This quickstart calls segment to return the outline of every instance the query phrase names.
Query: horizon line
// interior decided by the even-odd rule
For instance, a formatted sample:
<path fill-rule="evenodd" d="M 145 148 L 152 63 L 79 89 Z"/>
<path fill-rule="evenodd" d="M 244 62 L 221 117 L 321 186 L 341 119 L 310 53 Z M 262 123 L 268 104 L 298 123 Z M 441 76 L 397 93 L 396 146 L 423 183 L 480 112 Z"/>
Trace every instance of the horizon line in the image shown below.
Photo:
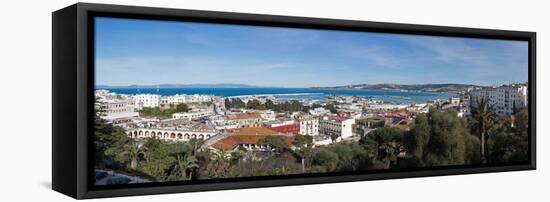
<path fill-rule="evenodd" d="M 321 88 L 338 87 L 342 87 L 360 85 L 442 85 L 446 84 L 451 85 L 468 85 L 484 87 L 497 86 L 507 85 L 512 84 L 521 84 L 528 83 L 528 80 L 523 82 L 511 82 L 500 84 L 481 84 L 459 83 L 448 82 L 438 83 L 418 83 L 414 84 L 406 83 L 391 83 L 387 82 L 381 83 L 364 83 L 352 84 L 338 85 L 316 86 L 275 86 L 259 85 L 240 83 L 187 83 L 189 84 L 183 83 L 171 83 L 149 84 L 136 84 L 118 85 L 100 84 L 96 84 L 95 87 L 99 87 L 103 86 L 108 87 L 123 87 L 146 86 L 150 86 L 155 87 L 153 86 L 170 85 L 185 85 L 189 86 L 196 85 L 239 85 L 246 86 L 252 88 Z M 243 88 L 241 87 L 232 87 L 235 88 Z"/>

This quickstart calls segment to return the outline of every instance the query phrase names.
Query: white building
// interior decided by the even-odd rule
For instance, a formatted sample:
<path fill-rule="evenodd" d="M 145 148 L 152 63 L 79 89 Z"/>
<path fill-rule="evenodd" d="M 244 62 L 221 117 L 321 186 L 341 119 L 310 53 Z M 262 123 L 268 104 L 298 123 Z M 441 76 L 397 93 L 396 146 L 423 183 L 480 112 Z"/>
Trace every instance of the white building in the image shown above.
<path fill-rule="evenodd" d="M 237 128 L 260 127 L 263 119 L 259 112 L 247 112 L 245 113 L 239 113 L 226 115 L 225 123 L 223 125 L 229 126 L 229 127 L 233 128 L 234 125 Z"/>
<path fill-rule="evenodd" d="M 309 111 L 313 116 L 322 116 L 330 113 L 330 111 L 322 107 L 319 107 Z"/>
<path fill-rule="evenodd" d="M 213 114 L 212 111 L 208 110 L 196 110 L 198 111 L 182 112 L 172 114 L 172 118 L 175 119 L 195 120 L 205 117 L 207 117 Z"/>
<path fill-rule="evenodd" d="M 428 113 L 431 105 L 429 105 L 426 103 L 416 103 L 418 104 L 413 104 L 406 108 L 406 110 L 410 112 L 421 113 Z"/>
<path fill-rule="evenodd" d="M 116 123 L 128 121 L 128 120 L 139 116 L 138 112 L 135 112 L 133 108 L 128 104 L 128 101 L 124 100 L 101 100 L 101 104 L 102 103 L 100 107 L 102 111 L 102 118 L 103 118 L 109 122 Z"/>
<path fill-rule="evenodd" d="M 319 134 L 319 119 L 312 116 L 301 116 L 297 119 L 299 120 L 300 128 L 299 134 L 302 135 L 318 136 Z"/>
<path fill-rule="evenodd" d="M 461 94 L 460 96 L 460 100 L 459 113 L 462 113 L 463 116 L 469 116 L 471 115 L 470 102 L 470 95 L 468 94 Z"/>
<path fill-rule="evenodd" d="M 269 121 L 277 119 L 276 118 L 276 113 L 274 111 L 270 110 L 262 110 L 261 112 L 260 110 L 261 117 L 264 119 Z"/>
<path fill-rule="evenodd" d="M 185 94 L 178 94 L 172 96 L 164 97 L 161 99 L 163 104 L 170 104 L 175 105 L 185 103 L 183 104 L 193 103 L 212 102 L 212 96 L 208 95 L 196 94 L 189 95 Z"/>
<path fill-rule="evenodd" d="M 281 120 L 283 119 L 279 120 L 266 121 L 262 123 L 263 126 L 269 128 L 280 127 L 290 125 L 296 124 L 297 123 L 293 120 Z"/>
<path fill-rule="evenodd" d="M 389 104 L 385 103 L 387 104 L 370 104 L 366 106 L 366 109 L 373 110 L 399 110 L 406 109 L 406 108 L 411 105 L 405 104 Z"/>
<path fill-rule="evenodd" d="M 485 88 L 477 90 L 470 92 L 470 107 L 473 109 L 477 107 L 477 101 L 483 97 L 488 99 L 489 104 L 493 110 L 496 115 L 500 116 L 513 113 L 514 108 L 518 109 L 527 106 L 528 101 L 527 86 L 523 85 L 504 85 L 504 86 L 489 88 Z"/>
<path fill-rule="evenodd" d="M 449 101 L 451 105 L 453 105 L 457 106 L 461 103 L 460 99 L 461 101 L 460 97 L 456 96 L 452 96 L 454 97 L 449 98 Z"/>
<path fill-rule="evenodd" d="M 353 124 L 355 123 L 355 119 L 351 118 L 335 116 L 326 116 L 319 120 L 319 134 L 331 137 L 331 136 L 336 135 L 340 137 L 335 140 L 338 141 L 353 136 Z"/>
<path fill-rule="evenodd" d="M 141 109 L 145 107 L 159 107 L 160 105 L 160 95 L 156 94 L 138 94 L 133 96 L 134 104 L 137 107 L 135 108 Z"/>
<path fill-rule="evenodd" d="M 180 129 L 172 129 L 150 128 L 138 128 L 136 129 L 126 130 L 127 136 L 135 139 L 152 138 L 158 138 L 162 140 L 174 142 L 184 142 L 188 141 L 192 139 L 196 139 L 205 140 L 217 135 L 219 133 L 215 130 L 210 130 L 188 129 L 184 128 Z"/>
<path fill-rule="evenodd" d="M 276 120 L 276 113 L 272 110 L 250 110 L 246 109 L 242 111 L 246 113 L 260 113 L 260 116 L 267 121 L 271 121 Z"/>

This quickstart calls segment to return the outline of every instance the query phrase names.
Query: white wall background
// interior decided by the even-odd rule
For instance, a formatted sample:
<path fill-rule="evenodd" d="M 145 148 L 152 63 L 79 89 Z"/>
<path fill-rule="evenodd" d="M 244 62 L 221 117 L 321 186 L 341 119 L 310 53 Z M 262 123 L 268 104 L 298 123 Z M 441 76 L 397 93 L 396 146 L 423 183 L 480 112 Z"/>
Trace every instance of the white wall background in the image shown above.
<path fill-rule="evenodd" d="M 255 189 L 118 198 L 106 200 L 119 201 L 248 201 L 348 201 L 436 201 L 441 202 L 462 201 L 526 201 L 530 199 L 541 201 L 550 199 L 549 188 L 550 172 L 548 127 L 550 108 L 544 103 L 550 96 L 546 88 L 550 88 L 549 69 L 550 42 L 549 7 L 545 1 L 535 0 L 511 1 L 507 0 L 489 1 L 462 0 L 453 2 L 434 0 L 421 0 L 355 1 L 345 0 L 323 1 L 273 0 L 238 0 L 226 1 L 203 0 L 169 1 L 165 0 L 147 1 L 93 1 L 89 2 L 224 11 L 361 20 L 483 28 L 536 31 L 538 35 L 538 130 L 538 170 L 533 171 L 391 180 Z M 0 152 L 0 201 L 67 201 L 71 199 L 51 190 L 51 12 L 74 3 L 68 0 L 42 1 L 11 1 L 5 0 L 0 3 Z"/>

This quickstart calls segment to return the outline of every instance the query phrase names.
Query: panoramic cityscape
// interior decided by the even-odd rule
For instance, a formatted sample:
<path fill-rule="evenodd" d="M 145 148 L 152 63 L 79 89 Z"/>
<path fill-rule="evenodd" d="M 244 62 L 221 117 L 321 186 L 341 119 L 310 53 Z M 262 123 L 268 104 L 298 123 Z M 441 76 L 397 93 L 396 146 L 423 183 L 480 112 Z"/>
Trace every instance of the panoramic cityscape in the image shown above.
<path fill-rule="evenodd" d="M 95 185 L 127 184 L 176 181 L 193 181 L 210 179 L 327 173 L 450 166 L 528 162 L 528 117 L 527 44 L 522 42 L 444 37 L 334 31 L 174 22 L 97 18 L 96 23 L 96 46 Z"/>

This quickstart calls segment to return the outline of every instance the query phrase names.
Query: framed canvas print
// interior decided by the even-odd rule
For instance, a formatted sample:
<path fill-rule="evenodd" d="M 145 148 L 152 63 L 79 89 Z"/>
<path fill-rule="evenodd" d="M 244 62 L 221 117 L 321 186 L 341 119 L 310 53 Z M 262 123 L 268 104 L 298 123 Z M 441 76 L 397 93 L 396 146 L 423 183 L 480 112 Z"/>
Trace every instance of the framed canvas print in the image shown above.
<path fill-rule="evenodd" d="M 525 170 L 535 170 L 535 86 L 535 32 L 525 32 L 280 16 L 80 3 L 53 12 L 53 189 L 76 198 L 87 198 L 215 190 L 446 175 Z"/>

